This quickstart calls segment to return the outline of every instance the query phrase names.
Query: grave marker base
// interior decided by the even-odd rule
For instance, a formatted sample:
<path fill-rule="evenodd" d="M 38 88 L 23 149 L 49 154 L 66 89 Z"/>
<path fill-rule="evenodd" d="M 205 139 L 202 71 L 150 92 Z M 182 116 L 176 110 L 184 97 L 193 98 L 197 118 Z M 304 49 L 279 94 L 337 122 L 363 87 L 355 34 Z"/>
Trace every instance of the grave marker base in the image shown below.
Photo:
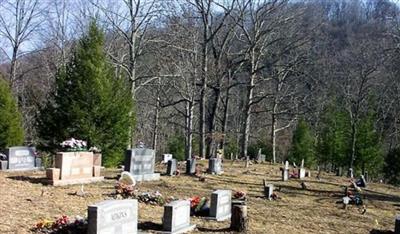
<path fill-rule="evenodd" d="M 37 171 L 44 170 L 44 168 L 42 167 L 27 168 L 13 169 L 9 169 L 5 168 L 7 167 L 6 165 L 8 164 L 6 160 L 5 163 L 6 161 L 5 165 L 4 163 L 5 167 L 3 170 L 2 167 L 0 170 L 6 172 L 16 172 L 31 171 Z M 0 165 L 1 168 L 3 165 Z"/>
<path fill-rule="evenodd" d="M 160 178 L 160 174 L 158 173 L 154 173 L 152 174 L 136 175 L 132 175 L 133 178 L 137 181 L 148 181 L 159 180 Z"/>
<path fill-rule="evenodd" d="M 227 215 L 219 217 L 212 217 L 210 216 L 204 218 L 207 220 L 222 221 L 224 221 L 231 218 L 231 214 L 230 214 L 228 215 Z"/>
<path fill-rule="evenodd" d="M 85 184 L 97 182 L 100 182 L 104 180 L 104 177 L 93 177 L 91 178 L 73 179 L 54 180 L 49 180 L 49 184 L 55 186 L 61 186 L 79 184 Z"/>

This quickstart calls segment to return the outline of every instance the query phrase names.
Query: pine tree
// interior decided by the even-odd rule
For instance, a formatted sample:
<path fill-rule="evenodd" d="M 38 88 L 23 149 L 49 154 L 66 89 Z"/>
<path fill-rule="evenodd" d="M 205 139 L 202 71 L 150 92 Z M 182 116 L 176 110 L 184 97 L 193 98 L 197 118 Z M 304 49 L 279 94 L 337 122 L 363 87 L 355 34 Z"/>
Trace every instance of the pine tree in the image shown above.
<path fill-rule="evenodd" d="M 21 114 L 18 109 L 15 99 L 14 99 L 8 83 L 0 77 L 0 149 L 3 149 L 12 146 L 22 145 L 24 140 L 24 133 L 22 125 L 22 118 Z"/>
<path fill-rule="evenodd" d="M 289 160 L 295 162 L 300 163 L 303 158 L 306 166 L 313 166 L 315 163 L 315 141 L 307 123 L 302 119 L 300 119 L 295 130 L 293 134 L 292 146 L 289 155 Z"/>
<path fill-rule="evenodd" d="M 349 149 L 350 135 L 349 128 L 350 130 L 349 120 L 345 112 L 337 109 L 337 104 L 332 104 L 327 107 L 325 111 L 321 117 L 321 122 L 322 127 L 319 135 L 318 144 L 318 149 L 319 157 L 318 159 L 320 163 L 330 163 L 336 166 L 344 166 L 348 165 L 348 157 Z"/>
<path fill-rule="evenodd" d="M 129 116 L 129 112 L 133 105 L 130 97 L 129 86 L 121 79 L 115 78 L 103 51 L 104 35 L 93 21 L 89 26 L 88 34 L 81 38 L 70 62 L 58 72 L 56 79 L 56 87 L 48 102 L 41 111 L 38 122 L 39 134 L 43 142 L 43 146 L 51 150 L 57 149 L 59 143 L 68 138 L 72 137 L 88 141 L 88 145 L 97 146 L 102 149 L 104 166 L 114 166 L 121 162 L 124 150 L 129 140 L 129 130 L 133 123 Z"/>
<path fill-rule="evenodd" d="M 376 130 L 374 124 L 375 117 L 373 113 L 368 113 L 368 116 L 362 118 L 359 123 L 357 135 L 356 150 L 356 158 L 355 163 L 356 169 L 364 174 L 366 170 L 373 175 L 377 175 L 381 168 L 383 164 L 383 153 L 382 144 L 379 135 Z"/>

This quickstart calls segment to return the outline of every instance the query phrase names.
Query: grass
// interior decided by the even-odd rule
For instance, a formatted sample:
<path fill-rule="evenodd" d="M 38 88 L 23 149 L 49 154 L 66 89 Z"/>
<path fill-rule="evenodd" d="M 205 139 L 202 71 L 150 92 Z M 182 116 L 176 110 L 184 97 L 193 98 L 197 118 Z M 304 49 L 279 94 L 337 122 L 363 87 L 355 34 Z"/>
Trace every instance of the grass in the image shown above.
<path fill-rule="evenodd" d="M 394 218 L 400 207 L 400 190 L 396 187 L 380 184 L 368 184 L 368 188 L 363 193 L 367 207 L 367 212 L 363 215 L 354 206 L 345 211 L 340 204 L 336 204 L 343 195 L 344 187 L 350 184 L 348 178 L 332 176 L 332 174 L 322 173 L 320 182 L 315 178 L 316 172 L 312 173 L 313 177 L 305 179 L 307 190 L 301 189 L 300 181 L 295 179 L 285 182 L 281 181 L 279 167 L 265 164 L 255 164 L 246 169 L 243 162 L 224 162 L 224 175 L 211 175 L 205 174 L 206 182 L 201 182 L 198 178 L 183 175 L 175 177 L 162 176 L 160 181 L 144 182 L 137 185 L 140 191 L 152 192 L 158 190 L 166 197 L 173 197 L 183 199 L 196 195 L 209 197 L 214 189 L 244 190 L 248 193 L 249 233 L 385 233 L 394 229 Z M 120 172 L 116 170 L 105 170 L 106 181 L 100 183 L 85 185 L 84 190 L 91 195 L 84 197 L 80 197 L 72 194 L 80 189 L 80 185 L 57 187 L 43 185 L 45 172 L 0 172 L 0 233 L 28 233 L 38 220 L 43 218 L 52 219 L 64 214 L 73 217 L 77 215 L 86 216 L 88 205 L 111 198 L 117 176 Z M 139 225 L 147 229 L 153 225 L 161 224 L 163 207 L 141 204 L 139 206 Z M 228 233 L 230 221 L 220 222 L 210 221 L 192 216 L 192 222 L 197 224 L 197 229 L 192 233 Z M 273 201 L 266 200 L 263 196 L 263 179 L 273 183 L 280 199 Z M 157 169 L 161 172 L 165 172 L 165 165 L 158 165 Z M 179 166 L 184 172 L 184 164 Z"/>

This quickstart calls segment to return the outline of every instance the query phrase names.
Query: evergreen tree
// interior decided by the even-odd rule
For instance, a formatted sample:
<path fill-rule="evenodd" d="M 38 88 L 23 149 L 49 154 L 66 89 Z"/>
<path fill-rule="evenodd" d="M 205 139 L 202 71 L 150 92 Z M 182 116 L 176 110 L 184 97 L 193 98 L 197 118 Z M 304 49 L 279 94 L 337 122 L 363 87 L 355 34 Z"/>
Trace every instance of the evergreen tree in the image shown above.
<path fill-rule="evenodd" d="M 9 84 L 5 80 L 0 77 L 0 149 L 3 149 L 12 146 L 22 145 L 24 140 L 24 133 L 22 125 L 22 118 L 21 114 L 18 109 L 16 102 L 9 87 Z"/>
<path fill-rule="evenodd" d="M 373 113 L 369 113 L 367 117 L 363 117 L 359 123 L 357 135 L 356 150 L 356 156 L 355 165 L 356 169 L 360 171 L 364 174 L 366 170 L 373 175 L 377 175 L 381 168 L 384 160 L 383 155 L 383 151 L 382 146 L 379 135 L 376 130 L 374 125 L 375 117 Z"/>
<path fill-rule="evenodd" d="M 168 148 L 168 152 L 172 154 L 176 160 L 177 159 L 179 161 L 183 161 L 185 158 L 185 140 L 184 136 L 178 133 L 177 132 L 174 136 L 170 137 L 167 143 Z"/>
<path fill-rule="evenodd" d="M 321 117 L 321 123 L 322 127 L 319 135 L 318 142 L 318 149 L 319 157 L 318 159 L 320 163 L 330 163 L 337 166 L 344 166 L 348 165 L 348 155 L 349 149 L 350 135 L 349 128 L 350 130 L 349 120 L 345 112 L 337 109 L 336 105 L 332 104 L 327 107 L 325 111 Z"/>
<path fill-rule="evenodd" d="M 300 119 L 295 130 L 293 135 L 292 146 L 289 156 L 289 160 L 295 162 L 300 163 L 302 159 L 304 159 L 305 165 L 310 167 L 314 165 L 315 161 L 315 144 L 314 146 L 315 141 L 307 123 L 302 119 Z"/>
<path fill-rule="evenodd" d="M 124 150 L 129 140 L 129 130 L 133 123 L 132 119 L 129 116 L 129 112 L 133 104 L 130 97 L 129 86 L 121 79 L 114 78 L 112 70 L 108 63 L 105 55 L 103 51 L 104 37 L 102 32 L 97 26 L 95 22 L 91 22 L 88 33 L 79 41 L 79 45 L 75 48 L 72 59 L 66 66 L 57 73 L 55 90 L 50 99 L 41 111 L 38 122 L 39 134 L 43 142 L 43 145 L 49 149 L 57 149 L 59 143 L 68 138 L 72 137 L 88 141 L 88 144 L 100 147 L 102 149 L 105 166 L 114 166 L 121 162 Z"/>

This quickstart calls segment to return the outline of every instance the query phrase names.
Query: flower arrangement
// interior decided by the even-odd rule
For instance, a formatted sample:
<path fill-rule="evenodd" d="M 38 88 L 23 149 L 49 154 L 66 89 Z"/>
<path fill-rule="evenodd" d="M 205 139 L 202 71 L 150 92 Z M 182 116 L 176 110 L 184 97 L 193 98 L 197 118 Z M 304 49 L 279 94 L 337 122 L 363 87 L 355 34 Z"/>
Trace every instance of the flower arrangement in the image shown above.
<path fill-rule="evenodd" d="M 132 198 L 136 199 L 140 202 L 153 205 L 160 205 L 160 206 L 164 205 L 167 201 L 159 191 L 156 191 L 152 193 L 146 192 L 139 193 L 139 192 L 135 187 L 134 185 L 129 185 L 119 181 L 115 186 L 115 193 L 117 198 L 127 199 L 128 198 Z"/>
<path fill-rule="evenodd" d="M 86 233 L 87 227 L 87 220 L 80 216 L 76 216 L 74 221 L 71 220 L 68 216 L 64 215 L 63 215 L 53 220 L 43 219 L 39 220 L 39 221 L 32 230 L 36 232 L 43 233 Z"/>
<path fill-rule="evenodd" d="M 87 149 L 87 142 L 82 140 L 78 140 L 73 138 L 66 140 L 61 143 L 61 147 L 67 151 L 86 151 Z"/>
<path fill-rule="evenodd" d="M 209 212 L 209 208 L 207 203 L 208 201 L 208 199 L 204 197 L 194 196 L 189 199 L 191 208 L 191 215 L 203 216 L 207 216 Z"/>
<path fill-rule="evenodd" d="M 89 151 L 96 153 L 101 153 L 101 149 L 99 147 L 93 146 L 89 148 Z"/>
<path fill-rule="evenodd" d="M 116 183 L 115 188 L 117 196 L 119 196 L 123 198 L 126 198 L 135 197 L 137 193 L 137 189 L 136 191 L 134 185 L 124 184 L 126 183 L 121 182 L 117 182 L 117 185 Z"/>
<path fill-rule="evenodd" d="M 246 192 L 242 191 L 235 191 L 233 195 L 234 198 L 237 199 L 241 199 L 239 200 L 246 199 Z"/>
<path fill-rule="evenodd" d="M 163 206 L 166 202 L 164 198 L 160 192 L 158 191 L 152 193 L 146 192 L 142 193 L 138 195 L 137 196 L 138 201 L 141 202 L 148 204 L 155 205 Z"/>

